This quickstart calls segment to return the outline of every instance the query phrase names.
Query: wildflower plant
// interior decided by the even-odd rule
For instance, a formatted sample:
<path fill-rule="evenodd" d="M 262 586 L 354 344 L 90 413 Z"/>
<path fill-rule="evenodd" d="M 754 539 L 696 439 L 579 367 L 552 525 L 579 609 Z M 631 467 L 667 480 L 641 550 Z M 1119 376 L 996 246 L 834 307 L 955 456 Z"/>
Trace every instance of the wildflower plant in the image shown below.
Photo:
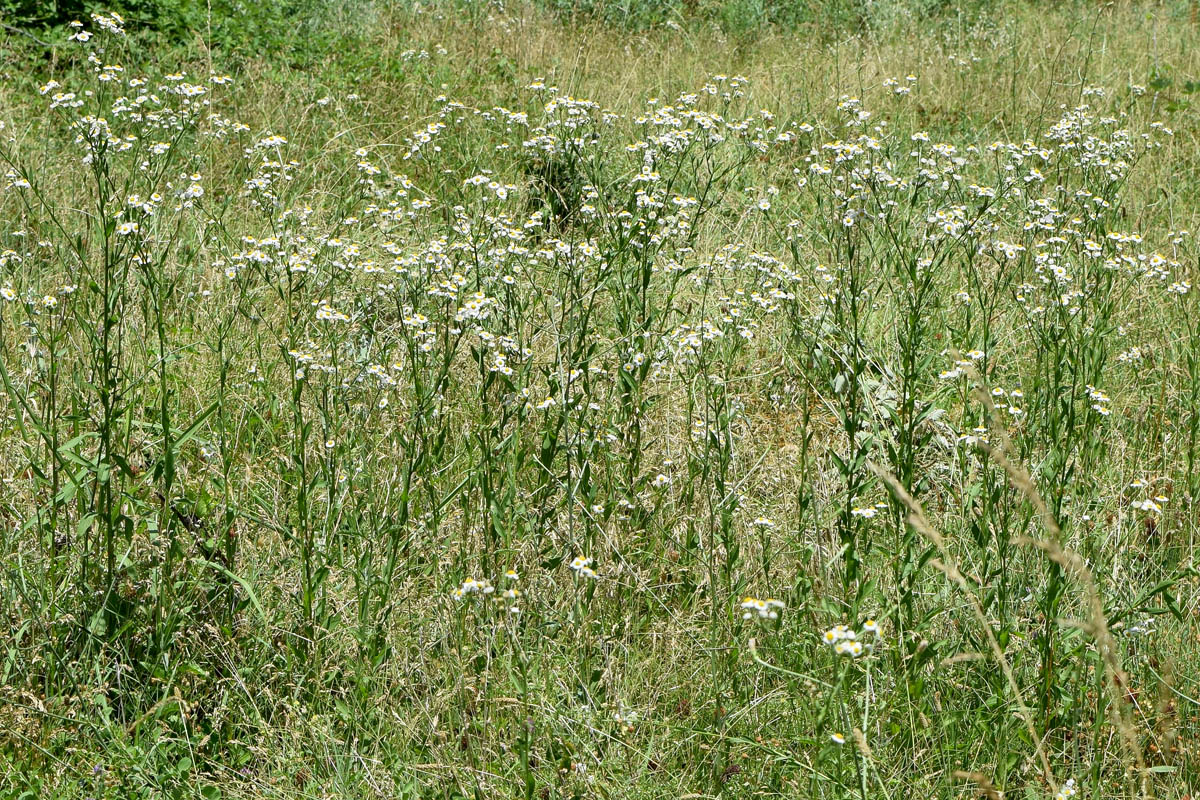
<path fill-rule="evenodd" d="M 1077 83 L 1112 64 L 1038 84 L 1031 11 L 943 29 L 941 38 L 878 29 L 878 63 L 846 76 L 845 54 L 794 43 L 802 70 L 778 70 L 774 39 L 745 45 L 749 77 L 719 72 L 730 51 L 681 24 L 633 41 L 493 4 L 461 19 L 441 6 L 382 10 L 370 41 L 303 78 L 254 62 L 234 75 L 145 49 L 118 14 L 98 13 L 65 31 L 52 62 L 0 128 L 0 383 L 3 389 L 0 612 L 10 624 L 0 665 L 1 762 L 0 795 L 127 791 L 153 794 L 290 792 L 429 796 L 857 796 L 960 792 L 1166 797 L 1194 764 L 1187 617 L 1196 607 L 1193 549 L 1200 364 L 1186 175 L 1190 114 L 1164 79 L 1139 91 Z M 672 56 L 653 79 L 635 64 L 641 48 Z M 1114 29 L 1112 51 L 1139 65 L 1147 55 Z M 552 57 L 506 50 L 539 30 Z M 598 78 L 589 64 L 607 57 L 631 83 Z M 577 70 L 561 55 L 588 36 Z M 1181 49 L 1180 32 L 1145 27 Z"/>

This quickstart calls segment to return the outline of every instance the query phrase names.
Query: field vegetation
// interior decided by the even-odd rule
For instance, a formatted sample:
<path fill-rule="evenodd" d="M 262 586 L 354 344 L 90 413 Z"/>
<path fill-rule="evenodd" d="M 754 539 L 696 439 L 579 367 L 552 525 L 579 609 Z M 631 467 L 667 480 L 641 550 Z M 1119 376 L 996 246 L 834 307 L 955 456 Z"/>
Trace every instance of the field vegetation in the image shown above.
<path fill-rule="evenodd" d="M 0 798 L 629 798 L 1191 798 L 1200 783 L 1200 304 L 1196 231 L 1200 221 L 1200 23 L 1193 3 L 662 3 L 213 4 L 133 2 L 119 12 L 4 0 L 0 111 Z"/>

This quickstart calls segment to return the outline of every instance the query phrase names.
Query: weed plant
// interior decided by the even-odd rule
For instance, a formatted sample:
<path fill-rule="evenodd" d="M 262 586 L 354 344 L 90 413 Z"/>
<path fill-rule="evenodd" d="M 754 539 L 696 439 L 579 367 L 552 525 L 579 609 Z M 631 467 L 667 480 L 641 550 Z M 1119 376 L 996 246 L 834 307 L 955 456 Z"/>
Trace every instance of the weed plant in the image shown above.
<path fill-rule="evenodd" d="M 0 84 L 0 470 L 6 491 L 0 509 L 0 797 L 907 797 L 1192 797 L 1198 778 L 1196 499 L 1200 486 L 1200 335 L 1195 304 L 1195 27 L 1172 8 L 1065 6 L 931 21 L 914 7 L 834 41 L 773 32 L 735 45 L 701 16 L 639 34 L 520 7 L 373 9 L 378 31 L 355 30 L 311 71 L 236 54 L 146 48 L 120 13 L 92 13 L 43 61 Z"/>

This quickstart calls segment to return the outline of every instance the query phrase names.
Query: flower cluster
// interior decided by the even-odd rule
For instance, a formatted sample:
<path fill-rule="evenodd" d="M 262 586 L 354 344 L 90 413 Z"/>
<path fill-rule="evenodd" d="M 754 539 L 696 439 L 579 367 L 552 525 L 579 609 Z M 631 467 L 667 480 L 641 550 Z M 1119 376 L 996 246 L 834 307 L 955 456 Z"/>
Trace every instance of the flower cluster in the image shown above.
<path fill-rule="evenodd" d="M 472 594 L 489 595 L 494 593 L 495 589 L 491 582 L 486 579 L 477 579 L 468 577 L 460 586 L 454 590 L 453 595 L 456 599 L 462 599 Z"/>
<path fill-rule="evenodd" d="M 738 606 L 743 610 L 742 618 L 747 620 L 753 618 L 756 614 L 759 618 L 775 620 L 779 618 L 779 614 L 785 607 L 785 603 L 779 599 L 769 598 L 765 600 L 750 596 L 746 596 Z"/>
<path fill-rule="evenodd" d="M 594 579 L 598 577 L 597 572 L 590 565 L 594 562 L 590 557 L 576 556 L 569 565 L 569 568 L 576 573 L 579 577 Z"/>
<path fill-rule="evenodd" d="M 857 632 L 853 629 L 845 625 L 839 625 L 825 631 L 822 638 L 825 643 L 831 646 L 836 654 L 856 658 L 872 652 L 880 636 L 880 627 L 874 619 L 868 619 L 863 623 L 861 631 Z"/>
<path fill-rule="evenodd" d="M 1075 782 L 1073 778 L 1069 778 L 1059 789 L 1055 796 L 1055 800 L 1070 800 L 1079 793 L 1075 786 Z"/>
<path fill-rule="evenodd" d="M 473 595 L 484 597 L 494 595 L 498 600 L 508 603 L 515 603 L 522 595 L 514 584 L 520 579 L 515 569 L 508 569 L 504 575 L 504 581 L 510 585 L 498 593 L 492 582 L 486 579 L 466 578 L 463 583 L 452 592 L 452 596 L 457 600 L 464 600 Z M 508 611 L 513 614 L 519 613 L 520 609 L 516 604 L 508 606 Z"/>

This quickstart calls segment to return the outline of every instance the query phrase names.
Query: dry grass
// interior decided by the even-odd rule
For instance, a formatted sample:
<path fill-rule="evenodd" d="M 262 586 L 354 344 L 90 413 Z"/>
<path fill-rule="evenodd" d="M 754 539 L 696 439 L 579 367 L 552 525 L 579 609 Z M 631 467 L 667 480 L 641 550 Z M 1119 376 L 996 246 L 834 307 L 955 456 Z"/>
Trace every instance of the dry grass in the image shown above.
<path fill-rule="evenodd" d="M 0 313 L 5 378 L 0 553 L 0 797 L 861 797 L 1051 797 L 1068 785 L 1094 796 L 1186 798 L 1197 770 L 1195 506 L 1200 354 L 1195 297 L 1165 289 L 1196 278 L 1196 226 L 1198 31 L 1181 6 L 1003 4 L 990 13 L 935 20 L 900 15 L 864 33 L 770 32 L 739 38 L 700 22 L 637 33 L 555 18 L 529 6 L 381 10 L 311 70 L 273 58 L 238 62 L 234 89 L 211 88 L 212 110 L 248 126 L 217 140 L 199 115 L 172 149 L 171 192 L 201 172 L 205 198 L 193 208 L 161 208 L 128 240 L 96 223 L 96 194 L 121 209 L 146 176 L 110 152 L 116 183 L 96 179 L 36 85 L 97 83 L 71 48 L 0 83 L 6 158 L 0 249 L 13 248 L 0 281 L 16 294 Z M 712 99 L 725 141 L 654 162 L 684 195 L 716 187 L 688 228 L 631 247 L 617 212 L 644 213 L 629 185 L 651 131 L 640 122 L 720 75 L 745 78 L 745 98 Z M 529 91 L 535 78 L 614 113 L 557 173 L 521 150 L 553 95 Z M 1076 167 L 1046 132 L 1083 102 L 1131 131 L 1136 163 L 1116 180 Z M 884 142 L 875 165 L 916 181 L 921 167 L 962 171 L 963 181 L 904 193 L 832 161 L 824 144 L 862 135 Z M 1039 230 L 1029 203 L 961 191 L 991 181 L 1070 207 L 1080 188 L 1107 197 L 1112 210 Z M 1031 252 L 1057 234 L 1079 296 L 1061 316 Z M 243 194 L 264 153 L 296 161 L 274 207 Z M 585 183 L 601 213 L 524 224 Z M 740 119 L 809 137 L 750 148 L 729 123 Z M 127 75 L 171 72 L 182 54 L 125 52 Z M 820 637 L 841 623 L 874 649 L 842 658 Z M 479 173 L 514 187 L 506 204 L 483 202 L 463 181 Z M 118 300 L 111 348 L 96 335 L 104 281 Z M 961 204 L 970 222 L 941 239 L 925 217 Z M 968 158 L 954 169 L 911 136 L 920 130 Z M 726 331 L 688 351 L 678 340 L 707 319 Z M 203 52 L 180 67 L 196 80 L 231 56 Z M 1106 274 L 1085 253 L 1084 239 L 1128 261 Z M 142 238 L 162 262 L 143 270 L 120 243 Z M 1045 184 L 1023 179 L 1041 146 L 1053 151 Z M 440 119 L 448 127 L 410 159 L 413 133 Z M 1027 243 L 1026 256 L 988 259 L 992 239 Z M 486 318 L 461 314 L 476 289 L 495 302 Z M 873 115 L 860 127 L 838 105 L 851 95 Z M 911 203 L 892 221 L 870 216 L 886 199 Z M 435 293 L 452 271 L 466 276 L 450 300 Z M 567 244 L 603 253 L 567 267 Z M 585 388 L 573 407 L 564 385 L 572 368 Z M 780 598 L 763 619 L 745 597 Z M 396 252 L 412 256 L 407 275 L 388 271 Z M 253 149 L 268 133 L 286 136 L 287 147 Z M 750 299 L 771 287 L 792 293 L 769 304 Z M 1139 232 L 1142 242 L 1114 244 L 1110 232 Z M 347 324 L 313 318 L 323 302 Z M 589 556 L 596 580 L 568 565 Z M 1146 274 L 1157 250 L 1169 275 Z M 407 191 L 386 225 L 378 212 Z M 932 254 L 932 275 L 908 265 Z M 496 107 L 528 113 L 528 128 Z M 105 386 L 122 399 L 105 413 Z M 938 374 L 969 360 L 955 381 Z M 503 350 L 516 374 L 494 368 Z"/>

